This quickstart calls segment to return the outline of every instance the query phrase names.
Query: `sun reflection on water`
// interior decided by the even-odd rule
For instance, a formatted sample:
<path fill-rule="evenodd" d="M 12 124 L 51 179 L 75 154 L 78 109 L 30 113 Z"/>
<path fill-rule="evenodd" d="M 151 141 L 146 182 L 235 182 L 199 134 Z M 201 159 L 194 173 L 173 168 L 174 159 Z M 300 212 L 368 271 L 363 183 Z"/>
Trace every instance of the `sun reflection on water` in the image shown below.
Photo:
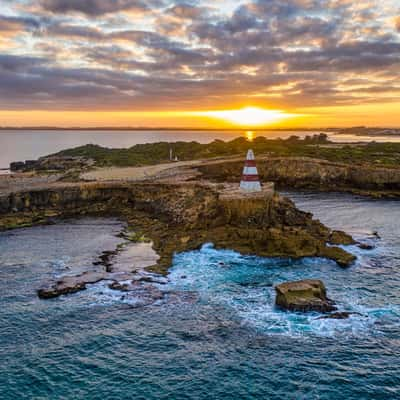
<path fill-rule="evenodd" d="M 254 139 L 254 132 L 252 131 L 246 131 L 245 133 L 246 139 L 250 142 L 252 142 Z"/>

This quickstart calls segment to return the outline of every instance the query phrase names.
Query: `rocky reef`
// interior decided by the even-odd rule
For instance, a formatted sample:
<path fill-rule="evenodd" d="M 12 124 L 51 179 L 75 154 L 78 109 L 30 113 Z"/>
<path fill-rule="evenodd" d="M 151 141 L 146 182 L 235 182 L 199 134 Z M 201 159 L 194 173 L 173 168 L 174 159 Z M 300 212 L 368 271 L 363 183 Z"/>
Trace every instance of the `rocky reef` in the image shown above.
<path fill-rule="evenodd" d="M 276 305 L 281 308 L 291 311 L 306 312 L 315 311 L 324 313 L 329 312 L 336 311 L 336 307 L 334 302 L 327 298 L 326 289 L 324 283 L 320 280 L 307 279 L 305 280 L 283 283 L 275 287 L 276 293 Z M 337 318 L 347 318 L 348 316 L 340 315 L 337 313 Z"/>
<path fill-rule="evenodd" d="M 8 194 L 0 197 L 0 229 L 8 229 L 52 222 L 57 218 L 74 217 L 93 215 L 119 216 L 134 230 L 137 237 L 144 236 L 153 241 L 153 247 L 160 257 L 150 270 L 164 274 L 171 264 L 174 253 L 198 248 L 206 242 L 212 242 L 218 248 L 229 248 L 245 254 L 253 254 L 261 256 L 294 257 L 318 256 L 332 259 L 342 266 L 348 266 L 354 261 L 355 257 L 339 247 L 331 245 L 333 238 L 335 244 L 347 244 L 349 240 L 347 234 L 340 241 L 340 236 L 312 218 L 311 214 L 299 211 L 291 201 L 269 190 L 254 196 L 233 195 L 230 185 L 211 185 L 192 183 L 169 184 L 153 183 L 128 184 L 124 183 L 86 183 L 52 187 Z"/>

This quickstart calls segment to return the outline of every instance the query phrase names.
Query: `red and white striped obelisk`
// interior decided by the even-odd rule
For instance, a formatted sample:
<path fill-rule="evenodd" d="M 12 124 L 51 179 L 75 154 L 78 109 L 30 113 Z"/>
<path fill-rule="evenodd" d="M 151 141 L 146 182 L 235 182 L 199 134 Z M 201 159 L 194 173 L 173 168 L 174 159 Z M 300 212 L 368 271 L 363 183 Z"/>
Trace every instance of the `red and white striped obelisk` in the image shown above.
<path fill-rule="evenodd" d="M 240 184 L 240 189 L 244 191 L 253 192 L 257 192 L 262 191 L 261 185 L 259 180 L 258 173 L 255 161 L 255 157 L 252 150 L 248 150 L 244 168 L 243 171 L 242 178 Z"/>

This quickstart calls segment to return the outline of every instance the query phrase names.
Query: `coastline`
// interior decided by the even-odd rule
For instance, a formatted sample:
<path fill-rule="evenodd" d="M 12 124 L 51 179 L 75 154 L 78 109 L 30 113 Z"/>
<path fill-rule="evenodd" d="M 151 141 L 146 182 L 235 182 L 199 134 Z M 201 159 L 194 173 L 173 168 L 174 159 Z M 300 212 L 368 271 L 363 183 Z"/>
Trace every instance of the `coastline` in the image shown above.
<path fill-rule="evenodd" d="M 55 222 L 58 218 L 87 216 L 94 215 L 120 217 L 135 233 L 133 240 L 144 237 L 153 242 L 152 247 L 159 256 L 156 263 L 146 270 L 160 274 L 166 274 L 172 262 L 172 257 L 176 253 L 200 248 L 204 243 L 213 242 L 216 248 L 227 248 L 246 254 L 274 257 L 287 257 L 300 258 L 310 256 L 326 257 L 334 260 L 342 267 L 349 266 L 356 258 L 336 245 L 354 242 L 351 238 L 343 233 L 337 234 L 313 219 L 311 215 L 298 210 L 291 201 L 274 193 L 272 187 L 265 186 L 263 193 L 252 196 L 235 193 L 231 185 L 216 185 L 211 183 L 185 182 L 176 183 L 154 182 L 130 183 L 113 182 L 103 183 L 92 182 L 63 184 L 59 182 L 43 188 L 11 193 L 0 197 L 0 229 L 11 229 Z M 83 278 L 94 279 L 104 279 L 102 274 Z M 64 285 L 62 281 L 60 291 L 64 293 Z M 77 282 L 69 282 L 74 288 Z"/>
<path fill-rule="evenodd" d="M 113 272 L 109 259 L 119 252 L 104 254 L 101 269 L 88 270 L 81 274 L 62 277 L 40 289 L 39 297 L 48 298 L 85 289 L 86 285 L 102 281 L 112 281 L 113 288 L 129 291 L 125 281 L 142 282 L 143 273 L 156 275 L 147 277 L 148 281 L 167 274 L 174 254 L 198 249 L 206 243 L 213 243 L 216 249 L 230 249 L 241 254 L 268 257 L 288 257 L 295 259 L 306 257 L 320 257 L 334 260 L 342 268 L 354 263 L 355 257 L 343 249 L 341 245 L 358 244 L 350 236 L 340 231 L 333 231 L 314 219 L 312 215 L 298 210 L 292 202 L 276 193 L 273 187 L 300 190 L 334 191 L 349 192 L 379 198 L 387 197 L 400 198 L 400 169 L 382 166 L 351 165 L 341 162 L 305 157 L 260 155 L 257 160 L 261 179 L 264 183 L 262 193 L 245 194 L 237 190 L 243 159 L 237 155 L 173 162 L 161 162 L 146 166 L 98 166 L 90 158 L 70 156 L 66 150 L 66 155 L 46 157 L 40 160 L 13 164 L 31 167 L 30 172 L 20 172 L 0 178 L 0 230 L 13 229 L 51 223 L 64 218 L 88 216 L 116 216 L 125 222 L 132 233 L 124 237 L 135 243 L 143 241 L 145 247 L 152 252 L 147 259 L 136 253 L 136 264 L 144 264 L 140 274 L 132 268 Z M 321 135 L 310 140 L 326 140 Z M 84 146 L 92 151 L 98 147 Z"/>

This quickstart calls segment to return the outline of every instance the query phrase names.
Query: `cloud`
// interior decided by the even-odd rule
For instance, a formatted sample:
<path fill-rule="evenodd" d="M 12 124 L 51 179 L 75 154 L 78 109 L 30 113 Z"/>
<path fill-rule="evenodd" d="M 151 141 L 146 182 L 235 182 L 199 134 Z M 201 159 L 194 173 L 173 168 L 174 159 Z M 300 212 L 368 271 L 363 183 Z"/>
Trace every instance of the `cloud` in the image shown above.
<path fill-rule="evenodd" d="M 26 28 L 33 28 L 31 29 L 39 28 L 40 24 L 35 18 L 13 17 L 8 16 L 0 15 L 0 32 L 17 32 L 25 29 Z"/>
<path fill-rule="evenodd" d="M 301 106 L 332 105 L 395 99 L 400 93 L 396 80 L 400 80 L 400 37 L 394 30 L 388 0 L 372 0 L 361 3 L 348 0 L 245 0 L 229 11 L 224 2 L 197 1 L 125 0 L 43 0 L 39 1 L 25 0 L 16 6 L 8 2 L 13 11 L 0 18 L 0 32 L 3 36 L 12 35 L 14 47 L 8 46 L 0 57 L 0 107 L 16 108 L 33 107 L 48 109 L 90 109 L 137 110 L 149 108 L 182 109 L 232 106 L 248 102 L 280 108 Z M 400 20 L 397 16 L 394 23 L 398 32 Z"/>
<path fill-rule="evenodd" d="M 15 47 L 14 39 L 15 41 L 19 36 L 29 32 L 32 32 L 38 29 L 40 25 L 36 19 L 27 17 L 19 17 L 0 15 L 0 49 L 4 50 L 9 49 Z"/>
<path fill-rule="evenodd" d="M 106 36 L 100 29 L 86 26 L 79 25 L 59 24 L 54 24 L 49 26 L 48 26 L 42 34 L 43 37 L 49 37 L 47 36 L 56 37 L 62 37 L 68 39 L 73 39 L 75 38 L 91 40 L 97 40 L 102 39 Z"/>
<path fill-rule="evenodd" d="M 115 13 L 121 11 L 128 10 L 147 11 L 152 6 L 159 4 L 158 2 L 135 0 L 41 0 L 40 4 L 42 9 L 57 14 L 68 13 L 72 12 L 81 13 L 90 16 L 98 16 L 111 13 Z"/>
<path fill-rule="evenodd" d="M 209 8 L 205 7 L 200 7 L 189 4 L 183 3 L 180 4 L 178 3 L 171 7 L 167 9 L 167 13 L 182 20 L 188 19 L 191 20 L 202 18 L 208 14 Z"/>
<path fill-rule="evenodd" d="M 400 16 L 397 16 L 395 19 L 395 27 L 398 32 L 400 32 Z"/>
<path fill-rule="evenodd" d="M 43 63 L 47 60 L 46 59 L 38 57 L 17 56 L 8 54 L 0 54 L 0 70 L 4 72 L 8 71 L 13 72 L 25 71 L 29 67 Z"/>

